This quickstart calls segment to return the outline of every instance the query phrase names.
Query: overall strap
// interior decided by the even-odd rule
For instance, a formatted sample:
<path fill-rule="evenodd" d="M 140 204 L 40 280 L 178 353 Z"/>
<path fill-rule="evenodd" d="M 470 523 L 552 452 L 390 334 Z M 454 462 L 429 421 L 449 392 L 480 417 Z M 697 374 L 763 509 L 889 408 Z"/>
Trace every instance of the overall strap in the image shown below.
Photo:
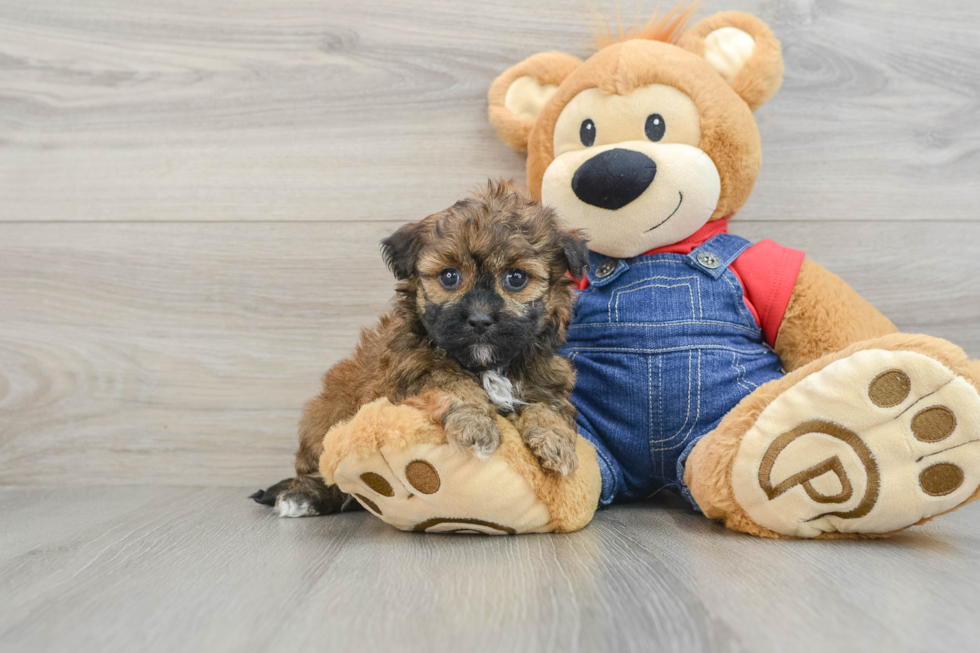
<path fill-rule="evenodd" d="M 713 279 L 717 279 L 723 274 L 730 264 L 736 260 L 752 243 L 740 236 L 724 233 L 713 237 L 687 255 L 687 262 L 693 267 L 708 275 Z"/>
<path fill-rule="evenodd" d="M 624 260 L 610 257 L 590 251 L 589 254 L 590 263 L 586 273 L 587 278 L 591 287 L 601 287 L 610 284 L 624 274 L 630 267 L 628 263 Z"/>

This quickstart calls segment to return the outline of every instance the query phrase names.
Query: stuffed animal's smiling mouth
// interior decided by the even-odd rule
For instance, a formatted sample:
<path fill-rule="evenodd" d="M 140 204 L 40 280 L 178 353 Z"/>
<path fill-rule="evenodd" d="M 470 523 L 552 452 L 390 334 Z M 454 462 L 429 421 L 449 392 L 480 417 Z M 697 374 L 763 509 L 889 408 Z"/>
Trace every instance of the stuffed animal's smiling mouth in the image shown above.
<path fill-rule="evenodd" d="M 651 231 L 663 225 L 675 215 L 681 206 L 683 202 L 683 195 L 681 191 L 679 191 L 679 201 L 677 205 L 673 211 L 663 220 L 659 223 L 645 231 L 647 232 Z"/>

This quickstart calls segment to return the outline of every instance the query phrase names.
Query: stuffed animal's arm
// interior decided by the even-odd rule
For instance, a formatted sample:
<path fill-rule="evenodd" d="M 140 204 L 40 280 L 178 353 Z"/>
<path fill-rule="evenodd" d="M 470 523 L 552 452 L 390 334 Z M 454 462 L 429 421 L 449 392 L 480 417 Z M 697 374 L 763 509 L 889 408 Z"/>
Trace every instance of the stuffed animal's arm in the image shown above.
<path fill-rule="evenodd" d="M 826 354 L 841 350 L 853 343 L 899 331 L 893 324 L 840 278 L 809 259 L 805 258 L 777 335 L 774 349 L 787 372 L 798 368 Z"/>

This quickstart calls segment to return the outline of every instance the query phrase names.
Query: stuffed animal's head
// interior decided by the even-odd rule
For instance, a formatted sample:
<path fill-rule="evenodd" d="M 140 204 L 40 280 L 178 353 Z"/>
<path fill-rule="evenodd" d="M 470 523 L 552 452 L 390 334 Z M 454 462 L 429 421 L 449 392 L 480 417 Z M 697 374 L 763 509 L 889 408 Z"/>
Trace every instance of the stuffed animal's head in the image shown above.
<path fill-rule="evenodd" d="M 779 43 L 763 21 L 742 12 L 725 12 L 706 19 L 684 32 L 690 9 L 672 13 L 610 43 L 584 62 L 572 56 L 555 52 L 536 54 L 501 74 L 489 90 L 490 117 L 502 140 L 515 149 L 528 151 L 527 183 L 531 191 L 556 210 L 566 226 L 585 231 L 591 249 L 607 256 L 628 257 L 685 239 L 709 221 L 732 216 L 744 205 L 756 180 L 761 162 L 760 138 L 752 112 L 774 94 L 782 81 L 783 63 Z"/>

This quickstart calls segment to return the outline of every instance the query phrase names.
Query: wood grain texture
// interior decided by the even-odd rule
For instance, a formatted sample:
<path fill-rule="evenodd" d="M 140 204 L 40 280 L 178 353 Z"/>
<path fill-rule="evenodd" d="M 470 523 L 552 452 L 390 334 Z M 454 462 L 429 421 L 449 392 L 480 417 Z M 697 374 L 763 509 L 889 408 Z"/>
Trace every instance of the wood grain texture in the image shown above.
<path fill-rule="evenodd" d="M 697 653 L 704 651 L 973 651 L 980 629 L 975 613 L 980 537 L 976 505 L 885 542 L 775 542 L 728 532 L 665 495 L 652 502 L 601 511 L 591 526 L 576 534 L 510 537 L 422 536 L 398 532 L 363 512 L 323 518 L 280 519 L 246 499 L 242 488 L 95 487 L 78 489 L 0 489 L 0 522 L 5 524 L 0 560 L 0 649 L 11 652 L 210 651 L 505 651 L 509 652 L 650 651 Z"/>
<path fill-rule="evenodd" d="M 0 502 L 0 652 L 497 650 L 504 651 L 956 651 L 976 648 L 980 537 L 975 506 L 882 543 L 770 542 L 730 533 L 668 498 L 602 511 L 588 529 L 572 535 L 502 538 L 424 537 L 401 534 L 364 514 L 286 521 L 245 499 L 249 491 L 290 474 L 296 422 L 324 370 L 349 352 L 359 331 L 385 309 L 393 284 L 378 255 L 377 242 L 402 223 L 438 211 L 489 177 L 524 177 L 524 158 L 500 144 L 486 118 L 485 93 L 495 75 L 534 52 L 556 49 L 587 55 L 587 3 L 544 1 L 252 0 L 33 0 L 0 3 L 0 487 Z M 732 231 L 798 248 L 843 277 L 904 329 L 949 338 L 980 358 L 980 183 L 979 5 L 973 2 L 707 0 L 699 15 L 736 8 L 761 15 L 785 44 L 786 81 L 777 98 L 757 112 L 765 155 L 762 177 Z"/>
<path fill-rule="evenodd" d="M 0 484 L 60 485 L 85 483 L 267 484 L 289 474 L 302 404 L 318 392 L 320 374 L 352 350 L 360 327 L 369 325 L 386 309 L 394 283 L 378 256 L 377 243 L 399 223 L 167 224 L 29 224 L 0 224 L 0 468 Z M 975 280 L 980 260 L 980 223 L 902 223 L 883 233 L 876 222 L 792 223 L 736 222 L 733 229 L 751 239 L 770 238 L 808 251 L 812 258 L 835 271 L 906 330 L 948 338 L 980 357 L 980 309 Z"/>
<path fill-rule="evenodd" d="M 397 0 L 299 0 L 271 3 L 254 0 L 136 0 L 36 0 L 0 4 L 0 221 L 337 220 L 370 221 L 402 220 L 450 202 L 489 176 L 524 177 L 523 158 L 498 142 L 485 116 L 486 90 L 495 75 L 532 53 L 553 48 L 587 56 L 589 12 L 586 2 L 504 0 L 492 3 L 426 0 L 407 5 Z M 706 0 L 698 15 L 735 8 L 758 14 L 771 25 L 785 46 L 786 81 L 776 98 L 758 112 L 766 162 L 758 187 L 743 216 L 753 220 L 975 220 L 980 197 L 980 125 L 977 120 L 980 5 L 970 0 L 829 2 L 810 0 L 788 2 Z"/>
<path fill-rule="evenodd" d="M 375 321 L 393 292 L 393 281 L 380 259 L 376 243 L 395 227 L 387 225 L 268 223 L 247 225 L 195 224 L 0 225 L 4 240 L 0 271 L 0 483 L 46 484 L 108 482 L 257 483 L 289 474 L 296 442 L 295 427 L 303 402 L 318 392 L 320 374 L 352 349 L 359 328 Z"/>
<path fill-rule="evenodd" d="M 585 54 L 587 9 L 557 2 L 480 4 L 427 0 L 415 3 L 295 0 L 289 3 L 90 0 L 84 3 L 38 0 L 0 5 L 0 483 L 53 485 L 94 483 L 263 484 L 288 473 L 300 406 L 317 391 L 319 374 L 351 350 L 359 327 L 370 324 L 385 306 L 393 286 L 377 255 L 376 242 L 399 224 L 442 209 L 488 176 L 523 176 L 523 158 L 498 142 L 485 117 L 485 89 L 498 72 L 536 50 L 555 48 Z M 767 20 L 785 42 L 786 86 L 758 115 L 767 160 L 755 194 L 732 228 L 752 239 L 768 238 L 799 248 L 846 279 L 906 330 L 947 337 L 980 357 L 980 319 L 977 157 L 975 34 L 980 12 L 972 2 L 950 1 L 927 13 L 914 3 L 739 3 Z M 700 15 L 732 7 L 706 1 Z"/>

